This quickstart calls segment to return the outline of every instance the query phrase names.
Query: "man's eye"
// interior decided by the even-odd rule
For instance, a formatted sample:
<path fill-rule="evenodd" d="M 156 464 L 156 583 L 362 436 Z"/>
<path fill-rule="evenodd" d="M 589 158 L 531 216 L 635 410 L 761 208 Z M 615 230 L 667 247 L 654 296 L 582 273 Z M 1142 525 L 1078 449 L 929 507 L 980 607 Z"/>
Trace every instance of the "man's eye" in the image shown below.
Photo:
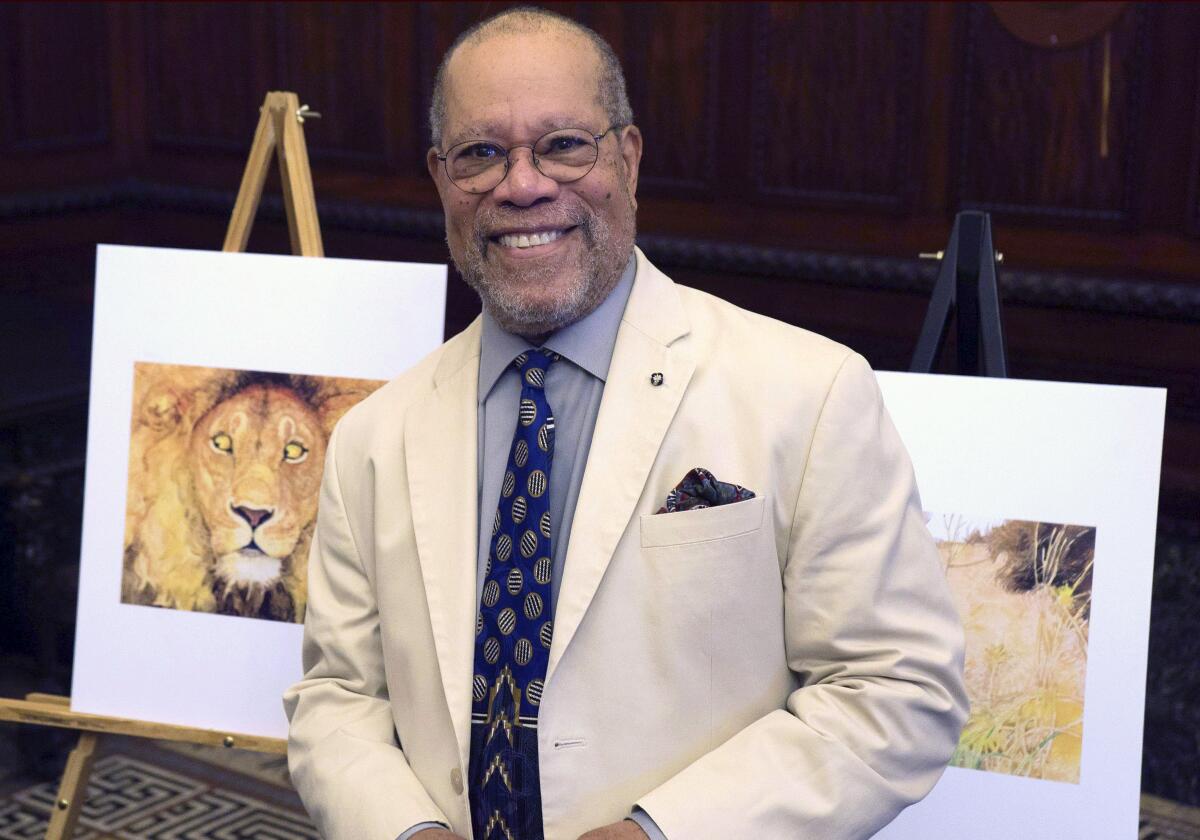
<path fill-rule="evenodd" d="M 477 143 L 469 146 L 464 150 L 461 156 L 467 158 L 478 160 L 491 160 L 503 155 L 501 151 L 496 145 L 484 143 Z"/>
<path fill-rule="evenodd" d="M 550 152 L 564 152 L 579 148 L 584 142 L 579 138 L 571 136 L 555 137 L 551 140 L 550 147 Z"/>

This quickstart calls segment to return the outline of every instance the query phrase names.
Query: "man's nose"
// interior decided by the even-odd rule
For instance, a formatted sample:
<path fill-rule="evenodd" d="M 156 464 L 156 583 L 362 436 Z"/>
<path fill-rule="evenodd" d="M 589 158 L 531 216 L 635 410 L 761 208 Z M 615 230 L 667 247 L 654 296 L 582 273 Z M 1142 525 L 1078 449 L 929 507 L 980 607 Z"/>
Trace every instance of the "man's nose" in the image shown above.
<path fill-rule="evenodd" d="M 560 184 L 542 173 L 534 164 L 532 150 L 526 147 L 519 147 L 509 151 L 509 169 L 505 178 L 493 191 L 493 196 L 496 201 L 522 207 L 531 205 L 542 199 L 554 199 L 557 195 Z"/>

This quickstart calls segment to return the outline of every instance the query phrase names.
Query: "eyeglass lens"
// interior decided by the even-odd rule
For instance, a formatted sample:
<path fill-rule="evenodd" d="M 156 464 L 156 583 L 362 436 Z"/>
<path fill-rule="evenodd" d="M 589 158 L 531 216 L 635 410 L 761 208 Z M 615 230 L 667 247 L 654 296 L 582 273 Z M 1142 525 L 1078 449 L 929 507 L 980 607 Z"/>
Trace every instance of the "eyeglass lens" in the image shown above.
<path fill-rule="evenodd" d="M 543 135 L 532 144 L 533 162 L 541 173 L 558 182 L 565 183 L 580 179 L 590 171 L 598 158 L 598 147 L 593 136 L 583 129 L 562 129 Z M 446 154 L 446 173 L 459 187 L 469 192 L 482 193 L 495 188 L 503 179 L 507 170 L 508 152 L 500 145 L 485 141 L 469 141 L 452 147 Z"/>

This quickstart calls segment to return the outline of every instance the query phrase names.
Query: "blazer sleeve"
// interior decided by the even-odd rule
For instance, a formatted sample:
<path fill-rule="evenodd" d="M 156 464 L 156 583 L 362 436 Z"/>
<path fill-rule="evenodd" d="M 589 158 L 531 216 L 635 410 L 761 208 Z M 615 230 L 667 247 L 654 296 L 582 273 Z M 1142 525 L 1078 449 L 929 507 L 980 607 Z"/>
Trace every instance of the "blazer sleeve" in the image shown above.
<path fill-rule="evenodd" d="M 331 435 L 322 482 L 318 516 L 308 567 L 308 595 L 303 644 L 303 679 L 284 693 L 284 706 L 290 722 L 288 752 L 290 777 L 322 836 L 328 840 L 396 837 L 420 822 L 450 823 L 413 773 L 397 741 L 386 686 L 377 608 L 372 585 L 364 568 L 348 520 L 337 472 L 338 427 Z"/>
<path fill-rule="evenodd" d="M 939 555 L 926 527 L 909 458 L 885 410 L 874 374 L 861 356 L 851 355 L 840 366 L 816 423 L 791 525 L 783 574 L 785 647 L 789 665 L 803 685 L 787 698 L 786 707 L 762 717 L 638 801 L 668 838 L 748 837 L 829 840 L 869 837 L 933 788 L 951 755 L 968 711 L 963 679 L 963 629 L 949 595 Z"/>

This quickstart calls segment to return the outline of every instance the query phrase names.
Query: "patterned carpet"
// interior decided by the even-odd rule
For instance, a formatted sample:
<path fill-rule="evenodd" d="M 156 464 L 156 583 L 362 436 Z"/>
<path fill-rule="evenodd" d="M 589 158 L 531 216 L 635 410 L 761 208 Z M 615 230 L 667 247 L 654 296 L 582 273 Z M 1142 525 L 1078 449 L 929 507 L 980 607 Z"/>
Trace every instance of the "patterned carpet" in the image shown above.
<path fill-rule="evenodd" d="M 119 752 L 102 756 L 94 765 L 87 799 L 75 837 L 88 840 L 185 840 L 295 840 L 299 838 L 320 839 L 292 793 L 254 778 L 160 750 L 153 754 L 137 757 Z M 20 790 L 0 801 L 0 840 L 30 840 L 44 837 L 58 784 L 45 783 Z"/>
<path fill-rule="evenodd" d="M 1200 836 L 1200 808 L 1190 807 L 1151 795 L 1144 794 L 1141 798 L 1141 818 L 1139 824 L 1139 840 L 1197 840 Z"/>
<path fill-rule="evenodd" d="M 174 745 L 153 745 L 127 740 L 96 761 L 76 838 L 87 840 L 320 840 L 293 793 L 286 785 L 286 773 L 281 758 L 242 752 Z M 44 836 L 58 784 L 49 782 L 22 789 L 0 799 L 0 840 L 39 840 Z M 1138 840 L 1200 840 L 1200 810 L 1148 795 L 1142 797 Z"/>

